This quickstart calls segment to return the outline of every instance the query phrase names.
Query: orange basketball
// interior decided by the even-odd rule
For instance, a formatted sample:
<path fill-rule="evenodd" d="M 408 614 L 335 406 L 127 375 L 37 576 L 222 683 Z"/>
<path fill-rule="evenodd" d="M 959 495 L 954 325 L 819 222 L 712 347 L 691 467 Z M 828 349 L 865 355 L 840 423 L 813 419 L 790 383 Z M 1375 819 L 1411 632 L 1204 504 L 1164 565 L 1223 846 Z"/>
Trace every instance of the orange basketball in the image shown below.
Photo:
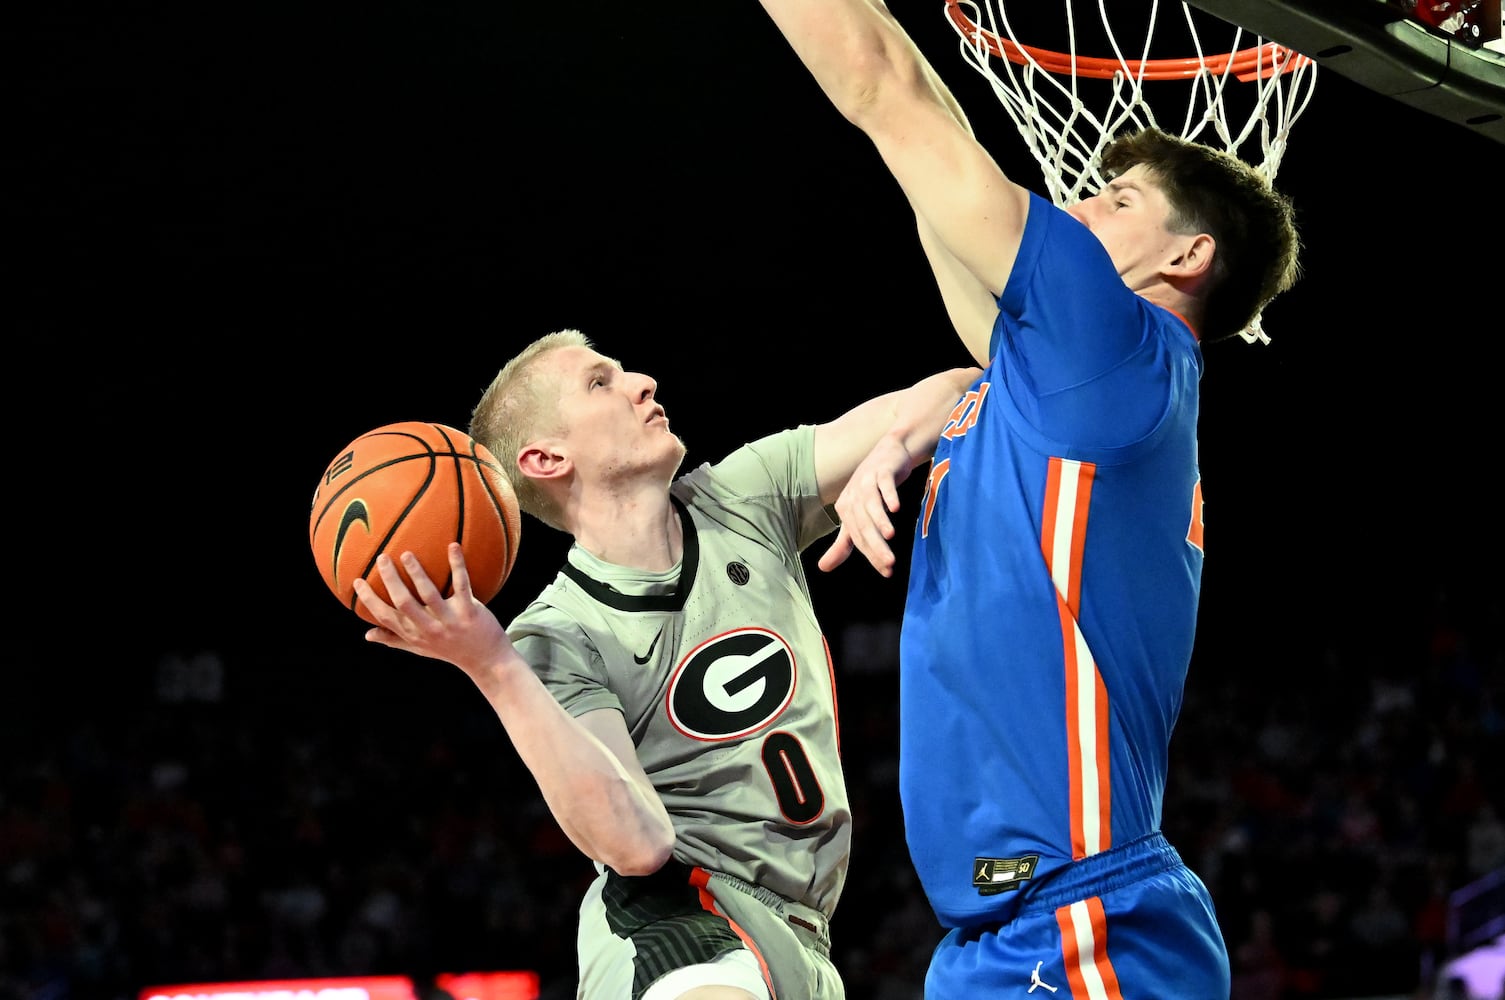
<path fill-rule="evenodd" d="M 447 598 L 453 591 L 447 553 L 448 542 L 461 543 L 475 597 L 487 603 L 499 592 L 514 564 L 520 539 L 521 520 L 516 498 L 497 458 L 466 434 L 450 426 L 428 422 L 400 422 L 379 427 L 357 438 L 339 452 L 322 475 L 314 495 L 309 523 L 310 545 L 323 581 L 340 601 L 368 622 L 374 623 L 355 595 L 351 581 L 365 578 L 379 597 L 389 599 L 386 588 L 374 565 L 382 552 L 397 560 L 403 551 L 413 552 L 432 581 Z"/>

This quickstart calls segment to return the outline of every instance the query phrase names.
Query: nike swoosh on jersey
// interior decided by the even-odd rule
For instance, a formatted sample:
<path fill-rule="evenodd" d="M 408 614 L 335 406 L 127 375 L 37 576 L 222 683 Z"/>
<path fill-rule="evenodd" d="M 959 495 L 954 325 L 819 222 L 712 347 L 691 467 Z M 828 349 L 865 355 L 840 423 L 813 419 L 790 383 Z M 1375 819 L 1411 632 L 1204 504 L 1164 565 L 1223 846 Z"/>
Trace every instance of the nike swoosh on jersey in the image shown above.
<path fill-rule="evenodd" d="M 663 632 L 662 625 L 645 653 L 641 656 L 634 654 L 633 657 L 634 662 L 640 665 L 645 665 L 651 658 L 657 643 Z"/>

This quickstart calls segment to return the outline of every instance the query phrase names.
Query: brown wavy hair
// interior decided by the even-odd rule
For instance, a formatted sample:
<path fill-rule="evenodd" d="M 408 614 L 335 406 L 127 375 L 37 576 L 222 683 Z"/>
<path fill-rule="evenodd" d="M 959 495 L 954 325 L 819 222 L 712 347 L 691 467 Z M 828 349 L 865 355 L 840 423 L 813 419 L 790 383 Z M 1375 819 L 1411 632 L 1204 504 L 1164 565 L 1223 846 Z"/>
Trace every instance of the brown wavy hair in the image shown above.
<path fill-rule="evenodd" d="M 1300 242 L 1293 205 L 1258 170 L 1235 155 L 1149 127 L 1116 137 L 1103 151 L 1099 169 L 1109 180 L 1140 164 L 1145 167 L 1166 196 L 1171 212 L 1167 225 L 1171 231 L 1187 235 L 1207 232 L 1216 242 L 1210 286 L 1204 299 L 1201 336 L 1205 342 L 1222 339 L 1244 330 L 1276 295 L 1292 286 L 1300 275 Z"/>

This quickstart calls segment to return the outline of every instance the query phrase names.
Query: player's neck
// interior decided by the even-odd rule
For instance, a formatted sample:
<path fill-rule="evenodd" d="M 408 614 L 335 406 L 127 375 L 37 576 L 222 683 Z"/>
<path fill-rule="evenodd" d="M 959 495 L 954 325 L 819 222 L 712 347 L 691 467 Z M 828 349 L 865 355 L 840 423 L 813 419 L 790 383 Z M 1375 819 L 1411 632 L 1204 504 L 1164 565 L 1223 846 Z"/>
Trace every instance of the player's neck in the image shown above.
<path fill-rule="evenodd" d="M 1175 314 L 1190 327 L 1194 334 L 1200 339 L 1201 318 L 1203 310 L 1201 301 L 1170 283 L 1160 282 L 1151 287 L 1137 290 L 1141 297 Z"/>
<path fill-rule="evenodd" d="M 598 558 L 616 565 L 656 572 L 671 569 L 681 561 L 683 550 L 683 536 L 678 516 L 665 489 L 660 486 L 654 489 L 614 495 L 582 503 L 576 512 L 574 536 L 576 543 Z"/>

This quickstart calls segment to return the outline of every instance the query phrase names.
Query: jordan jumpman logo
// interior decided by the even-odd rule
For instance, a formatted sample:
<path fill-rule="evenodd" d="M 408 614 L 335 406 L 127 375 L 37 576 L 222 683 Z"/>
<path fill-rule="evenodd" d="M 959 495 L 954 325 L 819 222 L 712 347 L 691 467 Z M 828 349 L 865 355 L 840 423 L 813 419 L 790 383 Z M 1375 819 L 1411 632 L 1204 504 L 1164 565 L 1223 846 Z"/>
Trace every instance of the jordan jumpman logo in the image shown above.
<path fill-rule="evenodd" d="M 1057 992 L 1057 987 L 1044 983 L 1039 977 L 1039 972 L 1044 961 L 1037 961 L 1035 968 L 1031 974 L 1031 984 L 1028 993 L 1033 993 L 1037 987 L 1042 987 L 1051 993 Z"/>

